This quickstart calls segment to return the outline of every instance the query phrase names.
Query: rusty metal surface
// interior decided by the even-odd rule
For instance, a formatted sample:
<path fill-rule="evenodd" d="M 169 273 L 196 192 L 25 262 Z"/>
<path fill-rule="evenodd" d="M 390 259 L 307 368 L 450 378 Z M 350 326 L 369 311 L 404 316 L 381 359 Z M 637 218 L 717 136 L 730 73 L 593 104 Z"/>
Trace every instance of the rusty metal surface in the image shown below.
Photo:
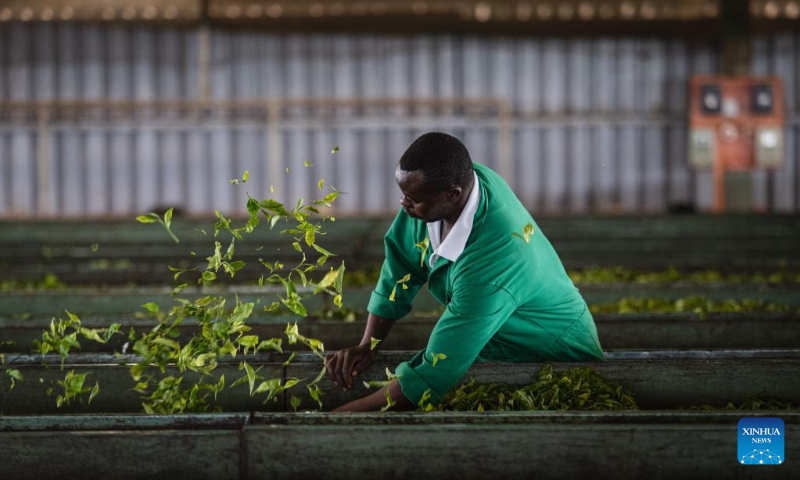
<path fill-rule="evenodd" d="M 61 431 L 105 431 L 172 430 L 235 430 L 250 423 L 251 413 L 239 413 L 178 414 L 166 415 L 134 414 L 86 414 L 34 415 L 14 416 L 4 415 L 0 416 L 0 432 Z"/>
<path fill-rule="evenodd" d="M 768 478 L 795 479 L 799 468 L 789 464 L 773 468 L 743 468 L 736 460 L 736 421 L 725 424 L 653 424 L 631 425 L 608 423 L 593 424 L 485 425 L 456 424 L 430 425 L 311 425 L 307 426 L 277 425 L 246 427 L 244 436 L 248 453 L 247 478 L 306 478 L 347 479 L 357 475 L 364 478 L 434 478 L 448 480 L 499 478 L 517 480 L 521 478 L 551 479 L 578 478 L 609 479 L 632 478 Z M 314 452 L 313 462 L 298 462 L 291 456 L 297 451 Z M 786 456 L 800 455 L 800 443 L 786 442 Z M 800 433 L 796 425 L 787 424 L 787 436 Z"/>
<path fill-rule="evenodd" d="M 0 432 L 0 461 L 4 478 L 23 480 L 95 478 L 114 479 L 140 479 L 161 478 L 195 480 L 199 479 L 220 480 L 237 480 L 241 478 L 241 452 L 239 431 L 195 431 L 185 430 L 139 431 L 108 431 L 38 432 Z"/>

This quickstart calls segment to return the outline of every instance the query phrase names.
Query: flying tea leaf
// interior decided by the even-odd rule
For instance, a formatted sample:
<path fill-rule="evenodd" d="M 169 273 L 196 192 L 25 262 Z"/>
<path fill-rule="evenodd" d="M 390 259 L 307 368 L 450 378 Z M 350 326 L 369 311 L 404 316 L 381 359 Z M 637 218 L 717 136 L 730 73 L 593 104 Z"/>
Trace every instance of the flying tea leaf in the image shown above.
<path fill-rule="evenodd" d="M 370 337 L 370 350 L 374 350 L 381 341 L 382 340 L 372 337 Z"/>

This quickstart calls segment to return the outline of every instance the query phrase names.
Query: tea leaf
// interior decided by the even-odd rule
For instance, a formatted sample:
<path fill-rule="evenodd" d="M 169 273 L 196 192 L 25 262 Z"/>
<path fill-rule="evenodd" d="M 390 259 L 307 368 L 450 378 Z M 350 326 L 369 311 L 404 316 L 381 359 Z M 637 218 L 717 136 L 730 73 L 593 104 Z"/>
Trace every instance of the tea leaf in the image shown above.
<path fill-rule="evenodd" d="M 249 171 L 246 170 L 243 175 L 242 180 L 243 183 L 246 183 L 248 180 L 250 175 Z"/>
<path fill-rule="evenodd" d="M 432 360 L 432 366 L 435 367 L 438 361 L 446 359 L 447 357 L 445 354 L 441 353 L 437 353 L 431 352 Z"/>
<path fill-rule="evenodd" d="M 150 213 L 146 215 L 141 215 L 136 217 L 136 220 L 140 222 L 141 223 L 155 223 L 159 221 L 159 216 L 154 213 Z"/>
<path fill-rule="evenodd" d="M 370 350 L 374 350 L 381 341 L 382 340 L 372 337 L 370 337 Z"/>
<path fill-rule="evenodd" d="M 155 314 L 159 312 L 160 308 L 158 304 L 153 302 L 149 302 L 142 305 L 140 305 L 151 313 Z"/>
<path fill-rule="evenodd" d="M 290 400 L 290 405 L 296 413 L 298 408 L 301 404 L 301 399 L 295 395 L 291 395 Z"/>
<path fill-rule="evenodd" d="M 90 248 L 92 252 L 97 252 L 99 249 L 99 244 L 95 243 L 93 244 L 92 244 Z"/>
<path fill-rule="evenodd" d="M 336 146 L 331 150 L 331 154 L 334 154 L 338 152 L 340 147 Z"/>

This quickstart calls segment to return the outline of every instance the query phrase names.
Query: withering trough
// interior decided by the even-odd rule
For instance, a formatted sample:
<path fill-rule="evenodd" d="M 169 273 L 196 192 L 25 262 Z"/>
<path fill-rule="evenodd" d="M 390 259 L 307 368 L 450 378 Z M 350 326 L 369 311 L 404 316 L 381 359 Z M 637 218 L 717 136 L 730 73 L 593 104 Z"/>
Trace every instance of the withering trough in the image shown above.
<path fill-rule="evenodd" d="M 110 289 L 74 289 L 0 293 L 0 318 L 61 315 L 66 310 L 79 315 L 87 314 L 100 315 L 130 315 L 136 312 L 145 312 L 141 305 L 150 302 L 157 302 L 165 312 L 176 304 L 170 288 Z M 615 284 L 610 286 L 581 286 L 580 290 L 583 297 L 589 305 L 613 303 L 627 297 L 677 299 L 693 296 L 703 296 L 712 301 L 753 299 L 800 308 L 800 289 L 795 285 L 757 285 L 735 284 L 693 285 L 635 285 Z M 186 288 L 180 293 L 180 297 L 192 300 L 211 294 L 224 297 L 233 306 L 236 296 L 243 302 L 260 302 L 262 306 L 276 299 L 278 294 L 285 294 L 285 290 L 272 287 L 243 286 L 224 289 L 217 288 L 211 289 Z M 358 311 L 366 310 L 373 287 L 344 289 L 343 296 L 345 306 Z M 442 308 L 441 304 L 424 288 L 417 296 L 414 303 L 414 312 L 428 312 Z M 307 309 L 312 312 L 325 308 L 335 309 L 331 298 L 324 293 L 303 300 Z M 312 290 L 308 287 L 300 292 Z"/>
<path fill-rule="evenodd" d="M 800 316 L 791 314 L 748 313 L 710 314 L 704 316 L 688 313 L 648 314 L 594 315 L 599 337 L 604 349 L 640 349 L 791 348 L 800 345 Z M 300 334 L 321 340 L 330 351 L 357 345 L 364 332 L 364 319 L 359 316 L 356 321 L 350 322 L 306 318 L 298 322 Z M 34 340 L 41 339 L 42 331 L 49 328 L 50 317 L 22 319 L 0 319 L 0 352 L 31 353 Z M 438 317 L 408 318 L 399 320 L 381 346 L 382 350 L 418 350 L 425 347 Z M 121 323 L 123 332 L 127 332 L 132 328 L 141 334 L 150 330 L 157 324 L 156 320 L 121 316 L 83 316 L 83 326 L 90 328 L 104 328 L 114 323 Z M 263 338 L 283 337 L 287 322 L 297 321 L 296 317 L 279 317 L 250 321 L 251 333 Z M 81 352 L 107 352 L 121 351 L 128 340 L 126 335 L 117 335 L 104 344 L 83 340 Z M 199 333 L 200 328 L 196 321 L 190 319 L 181 324 L 179 341 L 183 344 Z M 286 349 L 305 347 L 286 345 Z"/>
<path fill-rule="evenodd" d="M 751 270 L 800 267 L 800 221 L 794 216 L 733 215 L 719 216 L 697 215 L 693 216 L 638 216 L 537 218 L 537 224 L 556 248 L 566 268 L 583 268 L 596 265 L 619 265 L 636 268 L 706 268 Z M 172 277 L 166 267 L 182 260 L 188 265 L 202 266 L 204 257 L 213 250 L 213 238 L 197 232 L 200 227 L 211 233 L 214 220 L 176 220 L 172 228 L 182 240 L 177 246 L 158 225 L 142 225 L 132 221 L 71 222 L 67 221 L 0 222 L 3 237 L 0 241 L 0 278 L 36 279 L 47 273 L 53 273 L 66 282 L 123 284 L 133 282 L 142 284 L 167 282 Z M 325 225 L 329 234 L 319 241 L 353 268 L 362 268 L 379 264 L 384 257 L 382 237 L 391 222 L 391 218 L 343 219 Z M 239 278 L 257 278 L 262 272 L 257 263 L 259 256 L 274 260 L 292 258 L 293 252 L 286 238 L 266 229 L 257 229 L 254 234 L 245 237 L 237 250 L 237 257 L 252 266 L 239 273 Z M 227 243 L 229 235 L 222 233 L 219 240 Z M 101 246 L 96 253 L 89 247 L 94 244 Z M 196 251 L 197 257 L 189 257 L 189 251 Z"/>
<path fill-rule="evenodd" d="M 642 409 L 660 409 L 703 404 L 724 405 L 730 401 L 740 402 L 755 395 L 780 398 L 796 402 L 800 401 L 800 350 L 725 351 L 609 352 L 607 361 L 589 364 L 559 363 L 555 367 L 562 369 L 585 365 L 590 365 L 601 374 L 631 390 Z M 111 355 L 87 354 L 68 356 L 64 371 L 60 370 L 60 360 L 54 356 L 8 355 L 5 368 L 18 368 L 26 378 L 12 390 L 0 389 L 0 412 L 7 414 L 83 413 L 121 413 L 141 411 L 138 395 L 132 388 L 135 384 L 124 364 L 136 361 L 132 356 L 117 358 Z M 375 365 L 359 377 L 352 391 L 343 391 L 326 378 L 320 383 L 325 410 L 330 409 L 369 393 L 362 381 L 385 380 L 385 368 L 393 370 L 399 362 L 410 358 L 412 352 L 388 352 L 380 354 Z M 246 384 L 232 389 L 227 389 L 219 395 L 217 403 L 226 411 L 266 410 L 271 411 L 290 410 L 288 396 L 293 393 L 302 399 L 301 409 L 317 408 L 302 385 L 294 388 L 274 402 L 262 403 L 263 397 L 250 397 Z M 312 379 L 321 371 L 322 362 L 312 354 L 301 353 L 287 366 L 281 366 L 285 356 L 276 354 L 247 357 L 248 362 L 255 368 L 262 367 L 262 374 L 268 378 L 289 378 Z M 71 370 L 81 373 L 91 372 L 86 383 L 100 382 L 101 392 L 89 406 L 76 403 L 57 409 L 54 396 L 47 397 L 45 390 L 64 377 L 64 372 Z M 522 385 L 532 382 L 543 364 L 476 363 L 464 378 L 473 378 L 480 383 L 503 383 Z M 238 369 L 239 358 L 220 364 L 211 380 L 224 373 L 228 383 L 245 374 Z"/>
<path fill-rule="evenodd" d="M 683 478 L 794 479 L 800 471 L 791 459 L 800 455 L 800 443 L 787 441 L 785 451 L 786 465 L 761 467 L 738 465 L 736 447 L 737 423 L 743 412 L 489 412 L 485 413 L 402 413 L 343 415 L 314 413 L 286 414 L 246 413 L 154 416 L 150 415 L 0 417 L 0 460 L 4 474 L 13 479 L 74 478 L 85 477 L 129 479 L 164 477 L 179 479 L 330 478 L 374 477 L 383 478 L 435 477 L 444 479 L 595 478 Z M 779 416 L 785 421 L 787 439 L 800 436 L 800 412 L 778 412 L 748 412 L 747 416 Z M 75 463 L 75 451 L 91 452 Z"/>

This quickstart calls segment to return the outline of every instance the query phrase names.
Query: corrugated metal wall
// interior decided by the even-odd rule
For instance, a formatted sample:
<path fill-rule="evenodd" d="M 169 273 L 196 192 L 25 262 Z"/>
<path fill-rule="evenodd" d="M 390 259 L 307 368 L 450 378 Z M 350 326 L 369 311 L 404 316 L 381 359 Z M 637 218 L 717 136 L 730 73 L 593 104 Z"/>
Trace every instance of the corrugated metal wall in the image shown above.
<path fill-rule="evenodd" d="M 686 168 L 686 84 L 690 74 L 715 72 L 717 60 L 713 46 L 684 40 L 638 39 L 551 39 L 448 35 L 419 37 L 277 34 L 223 30 L 211 32 L 210 98 L 217 100 L 334 98 L 339 99 L 496 99 L 500 107 L 471 113 L 457 105 L 397 104 L 292 105 L 281 110 L 279 123 L 270 125 L 260 115 L 224 112 L 189 117 L 172 108 L 115 117 L 96 112 L 47 122 L 47 143 L 37 138 L 42 125 L 35 115 L 21 119 L 6 114 L 0 122 L 0 216 L 67 215 L 128 215 L 164 205 L 179 206 L 190 212 L 242 212 L 245 186 L 228 183 L 247 169 L 252 174 L 246 189 L 264 197 L 272 184 L 283 199 L 314 195 L 316 180 L 323 178 L 345 192 L 339 207 L 351 213 L 375 213 L 395 210 L 400 198 L 392 176 L 395 162 L 416 135 L 434 129 L 451 132 L 465 141 L 474 159 L 504 172 L 521 199 L 536 212 L 626 212 L 663 211 L 673 204 L 693 204 L 700 210 L 710 209 L 712 198 L 711 174 Z M 201 96 L 199 31 L 169 27 L 15 23 L 0 25 L 0 100 L 192 100 Z M 800 140 L 798 77 L 800 70 L 800 37 L 785 35 L 754 40 L 754 72 L 780 74 L 786 82 L 789 120 L 786 143 L 788 161 L 781 172 L 756 174 L 755 190 L 758 206 L 771 211 L 799 211 Z"/>

